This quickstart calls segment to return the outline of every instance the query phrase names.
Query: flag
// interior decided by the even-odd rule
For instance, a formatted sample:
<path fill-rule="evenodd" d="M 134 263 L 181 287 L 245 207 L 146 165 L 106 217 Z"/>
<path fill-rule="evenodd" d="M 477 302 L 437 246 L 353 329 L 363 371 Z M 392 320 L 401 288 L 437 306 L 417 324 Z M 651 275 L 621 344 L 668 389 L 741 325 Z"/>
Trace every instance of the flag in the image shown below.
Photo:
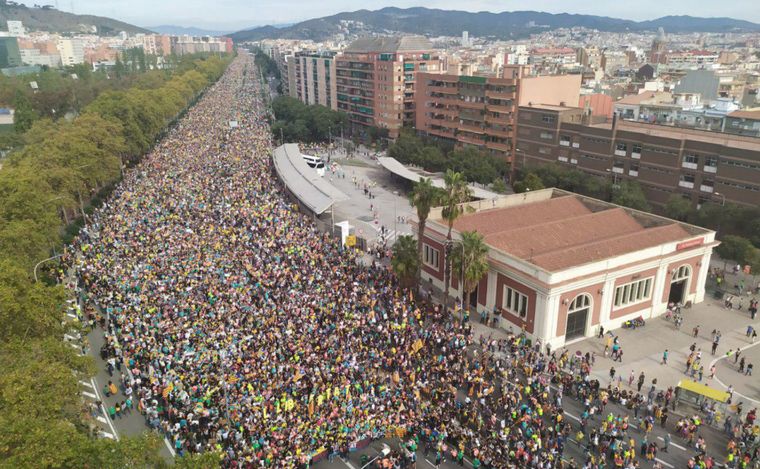
<path fill-rule="evenodd" d="M 413 344 L 412 349 L 414 353 L 416 353 L 423 347 L 423 343 L 421 339 L 419 339 Z"/>
<path fill-rule="evenodd" d="M 162 395 L 164 398 L 165 400 L 174 388 L 173 383 L 170 382 L 168 386 L 163 390 Z"/>

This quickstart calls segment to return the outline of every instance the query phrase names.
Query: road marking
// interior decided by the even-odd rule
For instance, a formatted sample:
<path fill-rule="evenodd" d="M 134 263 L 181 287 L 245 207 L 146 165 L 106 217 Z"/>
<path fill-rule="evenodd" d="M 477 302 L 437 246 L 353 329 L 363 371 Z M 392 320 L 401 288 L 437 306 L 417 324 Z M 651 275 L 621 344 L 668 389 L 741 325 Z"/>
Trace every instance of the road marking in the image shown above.
<path fill-rule="evenodd" d="M 671 464 L 658 458 L 655 458 L 655 460 L 665 466 L 670 468 L 674 468 L 675 467 Z"/>
<path fill-rule="evenodd" d="M 435 465 L 426 458 L 423 459 L 431 466 L 435 467 Z"/>
<path fill-rule="evenodd" d="M 339 457 L 339 459 L 351 469 L 356 469 L 356 468 L 350 461 L 343 458 L 344 457 Z"/>
<path fill-rule="evenodd" d="M 93 387 L 92 384 L 85 381 L 81 381 L 80 379 L 79 384 L 80 384 L 87 387 L 91 388 Z"/>
<path fill-rule="evenodd" d="M 670 445 L 683 451 L 687 451 L 687 448 L 683 447 L 678 444 L 671 442 Z M 664 438 L 662 437 L 657 437 L 659 440 L 664 441 Z"/>
<path fill-rule="evenodd" d="M 578 417 L 566 411 L 565 410 L 564 414 L 573 419 L 579 422 L 582 420 Z"/>
<path fill-rule="evenodd" d="M 92 399 L 96 399 L 97 401 L 98 396 L 94 394 L 86 391 L 82 391 L 82 393 L 83 395 Z"/>
<path fill-rule="evenodd" d="M 70 318 L 77 320 L 80 319 L 76 315 L 71 313 L 67 313 L 67 316 Z"/>
<path fill-rule="evenodd" d="M 92 384 L 92 387 L 96 395 L 96 397 L 101 403 L 101 408 L 103 415 L 107 416 L 108 412 L 102 400 L 98 391 L 97 385 L 94 377 L 91 377 L 90 380 Z M 112 432 L 114 439 L 119 440 L 118 434 L 110 419 L 105 419 L 108 425 Z"/>
<path fill-rule="evenodd" d="M 106 424 L 107 422 L 107 420 L 102 416 L 96 416 L 96 420 L 97 420 L 102 423 Z"/>
<path fill-rule="evenodd" d="M 64 339 L 69 341 L 70 342 L 78 341 L 80 339 L 78 338 L 68 334 L 64 334 Z"/>
<path fill-rule="evenodd" d="M 111 433 L 103 431 L 100 431 L 100 435 L 104 437 L 112 439 L 116 439 L 114 435 Z"/>
<path fill-rule="evenodd" d="M 760 404 L 760 401 L 757 400 L 744 395 L 734 390 L 733 394 L 756 404 Z M 760 342 L 752 343 L 738 349 L 743 352 L 745 350 L 760 344 Z M 710 363 L 710 368 L 714 365 L 719 361 L 725 358 L 730 358 L 725 355 L 714 359 Z M 725 388 L 729 387 L 721 381 L 717 375 L 714 378 L 715 381 Z"/>
<path fill-rule="evenodd" d="M 176 453 L 174 449 L 167 438 L 166 436 L 164 439 L 165 444 L 167 447 L 172 457 L 176 457 Z"/>

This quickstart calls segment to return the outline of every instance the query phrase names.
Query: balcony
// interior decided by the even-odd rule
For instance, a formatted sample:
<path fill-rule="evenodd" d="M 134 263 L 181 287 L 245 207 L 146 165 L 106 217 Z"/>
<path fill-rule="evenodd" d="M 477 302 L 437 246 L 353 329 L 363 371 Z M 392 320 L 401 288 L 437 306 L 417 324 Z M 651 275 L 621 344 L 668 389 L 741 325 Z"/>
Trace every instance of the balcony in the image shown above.
<path fill-rule="evenodd" d="M 431 96 L 430 101 L 437 104 L 444 104 L 448 105 L 459 106 L 462 101 L 457 98 L 435 96 Z"/>
<path fill-rule="evenodd" d="M 624 168 L 620 167 L 615 167 L 615 165 L 612 169 L 612 172 L 619 174 L 623 174 L 624 172 Z"/>
<path fill-rule="evenodd" d="M 483 134 L 485 133 L 485 129 L 481 126 L 468 124 L 460 123 L 458 129 L 459 127 L 459 130 L 470 132 L 478 134 Z"/>
<path fill-rule="evenodd" d="M 698 164 L 697 163 L 685 162 L 685 160 L 682 164 L 682 167 L 685 168 L 695 170 L 698 168 Z"/>
<path fill-rule="evenodd" d="M 486 107 L 488 111 L 503 113 L 511 113 L 514 111 L 514 107 L 510 106 L 506 106 L 493 104 L 487 104 Z"/>
<path fill-rule="evenodd" d="M 456 137 L 453 133 L 453 132 L 446 131 L 442 129 L 437 129 L 429 128 L 425 131 L 429 134 L 450 139 L 455 139 Z"/>
<path fill-rule="evenodd" d="M 458 101 L 460 108 L 475 109 L 481 110 L 485 108 L 485 104 L 484 102 L 480 102 L 466 101 L 460 100 Z"/>
<path fill-rule="evenodd" d="M 494 99 L 511 100 L 515 98 L 515 93 L 512 91 L 500 91 L 486 90 L 485 95 L 489 98 Z"/>
<path fill-rule="evenodd" d="M 496 150 L 504 152 L 509 152 L 510 150 L 510 146 L 506 144 L 502 143 L 490 141 L 486 143 L 486 147 L 490 149 Z"/>
<path fill-rule="evenodd" d="M 433 86 L 428 86 L 429 91 L 434 92 L 445 94 L 449 94 L 458 95 L 459 92 L 458 87 L 454 86 L 450 87 L 444 86 L 439 86 L 431 85 Z"/>
<path fill-rule="evenodd" d="M 628 174 L 633 177 L 637 177 L 639 173 L 637 170 L 630 170 Z"/>
<path fill-rule="evenodd" d="M 440 115 L 458 118 L 459 114 L 458 110 L 454 109 L 444 108 L 429 108 L 430 112 L 435 115 Z"/>
<path fill-rule="evenodd" d="M 717 171 L 717 166 L 709 166 L 705 165 L 703 168 L 703 171 L 709 173 L 716 173 Z"/>
<path fill-rule="evenodd" d="M 456 138 L 459 142 L 466 143 L 478 146 L 482 146 L 486 143 L 483 139 L 472 137 L 466 135 L 460 134 L 458 134 Z"/>
<path fill-rule="evenodd" d="M 712 186 L 704 185 L 700 185 L 700 191 L 709 193 L 713 193 L 714 191 L 714 187 Z"/>
<path fill-rule="evenodd" d="M 485 120 L 488 123 L 506 125 L 512 125 L 513 121 L 511 117 L 501 116 L 497 117 L 489 115 L 486 115 Z"/>
<path fill-rule="evenodd" d="M 573 142 L 572 145 L 572 147 L 577 149 L 580 148 L 580 143 L 578 142 Z"/>
<path fill-rule="evenodd" d="M 513 137 L 511 132 L 507 130 L 487 127 L 486 129 L 486 133 L 493 136 L 505 138 L 509 138 Z"/>
<path fill-rule="evenodd" d="M 622 150 L 616 149 L 614 152 L 615 155 L 618 156 L 626 156 L 627 153 L 626 150 Z"/>
<path fill-rule="evenodd" d="M 569 140 L 560 140 L 559 145 L 567 147 L 569 147 L 571 143 Z"/>
<path fill-rule="evenodd" d="M 695 188 L 694 187 L 694 182 L 685 181 L 681 180 L 678 185 L 681 187 L 691 189 Z"/>
<path fill-rule="evenodd" d="M 631 154 L 631 158 L 636 159 L 640 159 L 641 157 L 641 153 L 639 152 L 632 152 Z"/>

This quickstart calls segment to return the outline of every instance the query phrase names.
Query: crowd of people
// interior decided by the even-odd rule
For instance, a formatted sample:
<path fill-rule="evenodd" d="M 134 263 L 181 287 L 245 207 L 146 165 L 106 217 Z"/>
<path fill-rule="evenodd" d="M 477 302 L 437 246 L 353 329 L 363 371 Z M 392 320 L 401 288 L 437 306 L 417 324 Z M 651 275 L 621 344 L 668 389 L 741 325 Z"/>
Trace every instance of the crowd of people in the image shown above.
<path fill-rule="evenodd" d="M 124 372 L 123 392 L 150 424 L 169 436 L 178 454 L 218 450 L 226 467 L 306 467 L 316 453 L 344 453 L 358 440 L 391 436 L 417 441 L 439 461 L 449 457 L 460 462 L 466 453 L 476 467 L 636 467 L 639 463 L 627 416 L 604 414 L 608 400 L 645 406 L 640 419 L 646 435 L 667 406 L 655 402 L 657 397 L 606 387 L 590 377 L 592 359 L 544 349 L 517 331 L 500 340 L 474 340 L 470 324 L 452 320 L 438 305 L 417 301 L 410 292 L 400 289 L 391 271 L 383 266 L 357 263 L 357 254 L 323 233 L 290 202 L 270 166 L 272 140 L 265 117 L 267 112 L 250 56 L 237 57 L 222 77 L 137 167 L 128 172 L 109 203 L 99 210 L 76 243 L 76 255 L 69 258 L 89 299 L 103 314 L 107 342 L 100 353 L 109 360 L 109 371 Z M 563 395 L 571 395 L 585 403 L 579 426 L 568 423 L 562 410 Z M 583 446 L 584 461 L 562 458 L 568 444 Z M 656 445 L 647 443 L 643 453 L 655 463 Z M 709 459 L 699 450 L 693 459 L 696 465 Z M 757 456 L 742 448 L 740 458 Z"/>

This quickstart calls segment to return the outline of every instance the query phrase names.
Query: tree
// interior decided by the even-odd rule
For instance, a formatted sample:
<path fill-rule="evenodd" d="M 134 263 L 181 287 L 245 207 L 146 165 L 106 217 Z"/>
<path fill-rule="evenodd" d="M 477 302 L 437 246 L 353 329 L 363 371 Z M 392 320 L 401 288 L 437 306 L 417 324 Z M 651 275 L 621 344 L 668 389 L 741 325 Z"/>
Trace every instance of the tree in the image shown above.
<path fill-rule="evenodd" d="M 668 199 L 664 208 L 666 216 L 677 220 L 686 221 L 692 211 L 692 205 L 690 200 L 678 194 L 672 194 Z"/>
<path fill-rule="evenodd" d="M 431 208 L 441 199 L 440 189 L 435 188 L 429 178 L 422 178 L 415 184 L 410 196 L 410 204 L 416 209 L 418 221 L 418 235 L 417 244 L 418 270 L 416 276 L 418 283 L 421 276 L 421 272 L 420 268 L 422 261 L 423 240 L 427 221 Z"/>
<path fill-rule="evenodd" d="M 396 241 L 393 246 L 392 251 L 391 265 L 401 284 L 404 288 L 411 287 L 414 283 L 419 271 L 420 260 L 417 250 L 417 242 L 412 235 L 402 235 Z"/>
<path fill-rule="evenodd" d="M 751 264 L 757 254 L 757 250 L 750 241 L 743 237 L 732 235 L 727 235 L 722 238 L 721 243 L 715 250 L 721 258 L 725 261 L 731 260 L 736 262 L 741 265 Z"/>
<path fill-rule="evenodd" d="M 544 184 L 540 178 L 534 173 L 528 173 L 525 178 L 519 181 L 514 184 L 513 188 L 516 193 L 521 193 L 531 191 L 539 190 L 545 188 Z"/>
<path fill-rule="evenodd" d="M 497 193 L 503 194 L 507 192 L 508 188 L 503 178 L 497 178 L 492 182 L 491 189 L 491 190 Z"/>
<path fill-rule="evenodd" d="M 20 91 L 17 91 L 13 102 L 14 110 L 14 131 L 20 134 L 26 132 L 32 125 L 39 116 L 38 112 L 34 110 L 30 101 L 24 93 Z"/>
<path fill-rule="evenodd" d="M 447 236 L 447 252 L 445 258 L 444 287 L 444 310 L 448 310 L 448 299 L 450 286 L 451 266 L 451 257 L 449 254 L 451 247 L 451 235 L 454 223 L 459 216 L 464 213 L 464 208 L 462 204 L 470 200 L 471 196 L 471 190 L 467 184 L 461 173 L 448 170 L 445 175 L 444 180 L 445 184 L 444 193 L 442 196 L 442 217 L 446 222 L 448 227 Z"/>
<path fill-rule="evenodd" d="M 641 187 L 636 181 L 624 181 L 616 188 L 613 187 L 612 198 L 613 203 L 637 210 L 647 211 L 651 208 Z"/>
<path fill-rule="evenodd" d="M 452 265 L 452 269 L 457 275 L 463 283 L 463 303 L 469 311 L 470 295 L 478 285 L 480 281 L 487 273 L 489 268 L 488 261 L 488 255 L 489 249 L 483 237 L 480 233 L 473 231 L 466 231 L 461 233 L 461 243 L 462 249 L 456 246 L 451 250 Z M 461 279 L 462 271 L 464 276 L 463 280 Z"/>

